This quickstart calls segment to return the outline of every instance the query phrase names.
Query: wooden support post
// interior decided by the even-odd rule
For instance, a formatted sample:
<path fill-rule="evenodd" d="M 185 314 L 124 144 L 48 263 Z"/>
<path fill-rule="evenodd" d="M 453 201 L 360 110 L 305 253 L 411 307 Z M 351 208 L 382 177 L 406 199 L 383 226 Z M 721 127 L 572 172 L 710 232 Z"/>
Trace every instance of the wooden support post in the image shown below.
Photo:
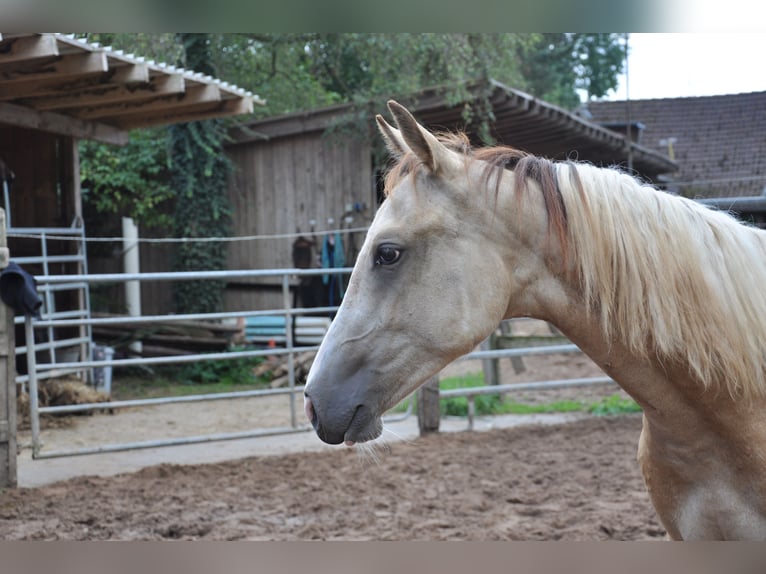
<path fill-rule="evenodd" d="M 439 379 L 438 374 L 425 382 L 417 391 L 417 411 L 419 430 L 421 436 L 432 432 L 438 432 L 440 423 Z"/>
<path fill-rule="evenodd" d="M 17 469 L 16 414 L 17 410 L 15 372 L 14 312 L 4 304 L 0 303 L 0 488 L 11 488 L 17 486 Z M 5 212 L 0 208 L 0 269 L 7 267 L 9 257 L 6 240 Z"/>
<path fill-rule="evenodd" d="M 485 385 L 487 386 L 500 384 L 499 367 L 499 363 L 498 359 L 482 359 L 482 366 Z M 480 344 L 480 350 L 484 351 L 495 350 L 496 333 L 494 332 Z"/>

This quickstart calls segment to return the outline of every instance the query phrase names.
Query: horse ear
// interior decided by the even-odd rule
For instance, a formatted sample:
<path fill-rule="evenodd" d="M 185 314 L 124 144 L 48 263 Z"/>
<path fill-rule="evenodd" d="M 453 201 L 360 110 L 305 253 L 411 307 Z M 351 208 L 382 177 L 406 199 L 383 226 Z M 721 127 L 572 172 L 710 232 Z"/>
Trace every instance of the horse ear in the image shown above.
<path fill-rule="evenodd" d="M 390 152 L 398 158 L 404 155 L 409 149 L 403 140 L 400 132 L 385 121 L 385 119 L 380 115 L 376 115 L 376 122 Z"/>
<path fill-rule="evenodd" d="M 450 151 L 438 141 L 436 137 L 419 124 L 406 108 L 391 99 L 388 103 L 388 108 L 394 117 L 404 142 L 432 173 L 449 163 Z"/>

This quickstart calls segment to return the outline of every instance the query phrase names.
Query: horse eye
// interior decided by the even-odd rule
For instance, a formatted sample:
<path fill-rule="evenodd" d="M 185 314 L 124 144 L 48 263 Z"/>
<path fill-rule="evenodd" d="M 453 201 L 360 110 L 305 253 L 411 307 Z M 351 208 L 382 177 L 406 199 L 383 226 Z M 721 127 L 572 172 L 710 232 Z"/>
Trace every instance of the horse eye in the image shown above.
<path fill-rule="evenodd" d="M 399 259 L 401 255 L 401 251 L 398 249 L 390 245 L 381 245 L 377 251 L 375 262 L 376 265 L 390 265 L 396 263 Z"/>

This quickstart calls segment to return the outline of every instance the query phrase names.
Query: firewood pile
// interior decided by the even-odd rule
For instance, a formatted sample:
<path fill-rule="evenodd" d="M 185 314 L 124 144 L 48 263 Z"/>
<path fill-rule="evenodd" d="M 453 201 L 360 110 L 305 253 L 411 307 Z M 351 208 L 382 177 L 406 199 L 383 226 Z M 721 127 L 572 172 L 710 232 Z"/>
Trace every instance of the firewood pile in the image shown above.
<path fill-rule="evenodd" d="M 288 355 L 268 356 L 265 361 L 257 366 L 253 371 L 254 376 L 270 379 L 270 386 L 273 388 L 279 388 L 289 385 L 288 359 Z M 294 355 L 294 368 L 296 384 L 304 384 L 310 368 L 315 356 L 316 352 L 305 352 Z"/>
<path fill-rule="evenodd" d="M 152 322 L 109 325 L 93 325 L 93 337 L 101 343 L 129 354 L 139 354 L 145 357 L 158 356 L 178 356 L 209 352 L 221 352 L 232 346 L 244 342 L 244 326 L 242 321 L 235 323 L 225 323 L 218 321 L 150 321 Z M 129 346 L 135 342 L 141 342 L 141 351 L 138 353 Z M 100 313 L 94 313 L 93 317 L 119 317 L 119 315 Z"/>

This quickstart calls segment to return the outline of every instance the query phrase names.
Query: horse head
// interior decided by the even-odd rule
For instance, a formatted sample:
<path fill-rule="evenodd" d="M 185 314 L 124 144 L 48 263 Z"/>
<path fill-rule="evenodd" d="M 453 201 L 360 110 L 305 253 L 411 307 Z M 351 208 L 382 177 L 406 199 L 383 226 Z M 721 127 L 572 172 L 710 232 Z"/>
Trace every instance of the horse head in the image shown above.
<path fill-rule="evenodd" d="M 381 133 L 398 163 L 387 179 L 387 197 L 376 214 L 356 262 L 345 297 L 310 370 L 305 390 L 305 410 L 319 437 L 330 444 L 361 442 L 374 439 L 382 432 L 381 415 L 415 390 L 420 384 L 488 336 L 507 313 L 508 301 L 518 278 L 508 271 L 508 245 L 498 245 L 494 211 L 496 196 L 481 184 L 480 168 L 465 155 L 422 127 L 405 108 L 394 102 L 388 102 L 397 127 L 390 126 L 380 115 L 376 119 Z"/>

